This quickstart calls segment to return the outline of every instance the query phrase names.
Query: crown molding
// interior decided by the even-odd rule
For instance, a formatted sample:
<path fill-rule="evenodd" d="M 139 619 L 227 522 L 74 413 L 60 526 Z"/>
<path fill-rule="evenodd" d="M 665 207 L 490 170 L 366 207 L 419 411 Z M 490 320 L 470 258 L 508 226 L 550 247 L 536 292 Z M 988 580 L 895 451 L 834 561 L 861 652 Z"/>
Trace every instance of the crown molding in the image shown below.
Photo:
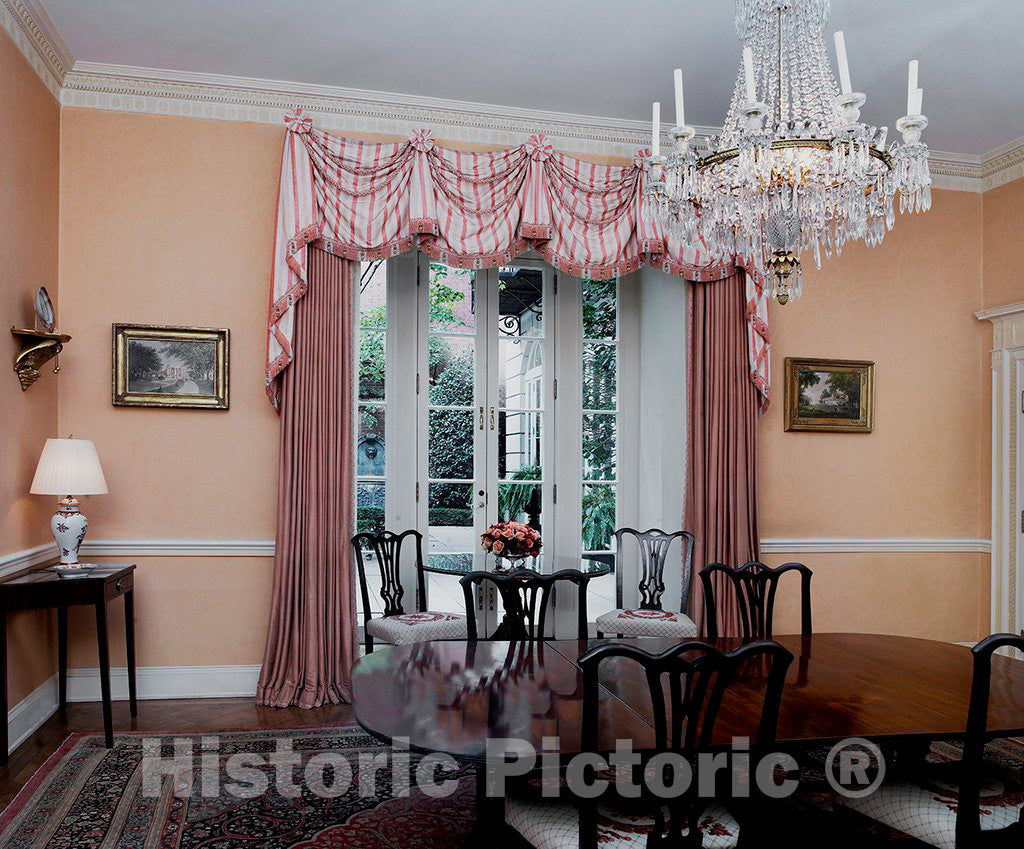
<path fill-rule="evenodd" d="M 76 61 L 39 0 L 0 0 L 0 23 L 62 106 L 159 115 L 237 121 L 280 125 L 286 111 L 301 105 L 326 131 L 404 136 L 420 126 L 433 129 L 437 138 L 447 141 L 502 146 L 519 144 L 531 133 L 541 132 L 559 149 L 578 154 L 629 158 L 649 141 L 649 126 L 646 122 L 314 84 Z M 983 155 L 930 151 L 929 160 L 935 189 L 982 192 L 1024 176 L 1024 136 Z M 697 126 L 697 147 L 703 147 L 721 128 Z"/>
<path fill-rule="evenodd" d="M 64 106 L 184 117 L 280 124 L 286 111 L 300 105 L 325 131 L 381 134 L 403 136 L 417 127 L 430 127 L 438 139 L 492 145 L 520 144 L 529 134 L 541 132 L 558 148 L 572 153 L 629 158 L 649 141 L 649 126 L 645 122 L 332 86 L 77 61 L 66 78 L 60 99 Z M 1024 137 L 984 156 L 932 151 L 929 158 L 935 188 L 979 192 L 1024 175 Z M 697 145 L 704 146 L 721 128 L 703 126 L 697 128 Z"/>
<path fill-rule="evenodd" d="M 83 62 L 76 62 L 65 80 L 60 102 L 65 106 L 185 117 L 281 124 L 285 113 L 298 105 L 314 118 L 317 127 L 332 132 L 351 132 L 404 136 L 414 129 L 429 126 L 437 137 L 448 141 L 500 146 L 520 144 L 530 134 L 541 132 L 559 149 L 598 156 L 632 157 L 637 149 L 649 143 L 649 126 L 644 122 L 342 87 Z M 698 127 L 698 143 L 704 143 L 719 130 L 712 127 Z"/>
<path fill-rule="evenodd" d="M 1024 301 L 1011 304 L 979 311 L 975 313 L 977 320 L 985 320 L 996 321 L 1019 316 L 1024 313 Z"/>
<path fill-rule="evenodd" d="M 982 182 L 982 191 L 986 191 L 1024 177 L 1024 135 L 981 156 Z"/>
<path fill-rule="evenodd" d="M 55 25 L 38 0 L 0 0 L 0 23 L 55 98 L 60 101 L 60 91 L 66 76 L 73 64 L 73 57 Z"/>

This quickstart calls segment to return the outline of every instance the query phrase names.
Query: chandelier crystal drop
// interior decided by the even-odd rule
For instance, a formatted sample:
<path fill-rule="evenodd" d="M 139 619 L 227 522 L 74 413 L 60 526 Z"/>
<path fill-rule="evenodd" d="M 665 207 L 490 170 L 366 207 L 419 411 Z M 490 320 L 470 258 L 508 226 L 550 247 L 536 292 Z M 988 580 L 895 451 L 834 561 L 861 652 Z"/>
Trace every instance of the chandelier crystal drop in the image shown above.
<path fill-rule="evenodd" d="M 745 49 L 722 133 L 710 140 L 709 153 L 699 154 L 693 141 L 695 130 L 684 123 L 681 71 L 676 71 L 676 126 L 671 130 L 672 146 L 667 156 L 660 156 L 660 104 L 656 104 L 645 215 L 656 222 L 667 237 L 696 246 L 715 263 L 738 256 L 761 275 L 769 295 L 783 305 L 803 291 L 800 257 L 810 251 L 818 267 L 849 240 L 861 239 L 871 246 L 880 243 L 894 223 L 896 194 L 901 212 L 925 212 L 931 204 L 927 147 L 919 140 L 928 120 L 921 113 L 922 90 L 917 86 L 917 60 L 910 62 L 907 114 L 895 123 L 904 140 L 886 147 L 887 127 L 872 127 L 858 120 L 866 95 L 852 91 L 842 32 L 834 34 L 841 84 L 835 82 L 822 33 L 830 11 L 830 0 L 736 0 L 736 32 Z"/>

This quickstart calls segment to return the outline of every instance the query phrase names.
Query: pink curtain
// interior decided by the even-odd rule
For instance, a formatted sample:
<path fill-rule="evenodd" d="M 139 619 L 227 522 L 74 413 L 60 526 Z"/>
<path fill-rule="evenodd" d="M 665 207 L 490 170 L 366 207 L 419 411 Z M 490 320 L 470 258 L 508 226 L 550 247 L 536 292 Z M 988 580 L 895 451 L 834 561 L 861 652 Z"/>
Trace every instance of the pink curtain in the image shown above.
<path fill-rule="evenodd" d="M 703 592 L 698 573 L 707 564 L 715 561 L 735 566 L 759 557 L 756 433 L 759 404 L 758 393 L 749 375 L 747 320 L 748 306 L 740 273 L 723 280 L 696 284 L 690 287 L 689 312 L 687 397 L 688 409 L 688 471 L 685 526 L 696 535 L 691 586 L 691 610 L 699 628 L 703 629 L 704 611 Z M 716 586 L 719 634 L 731 635 L 740 633 L 739 615 L 732 588 Z"/>
<path fill-rule="evenodd" d="M 384 259 L 415 248 L 449 265 L 467 268 L 498 267 L 531 250 L 565 274 L 596 279 L 620 277 L 647 263 L 687 280 L 717 280 L 734 273 L 745 261 L 710 258 L 703 245 L 687 243 L 671 232 L 666 233 L 642 211 L 650 174 L 645 165 L 646 150 L 638 151 L 631 164 L 614 166 L 591 163 L 554 151 L 542 134 L 533 134 L 517 147 L 487 152 L 466 152 L 437 145 L 428 129 L 416 129 L 403 142 L 373 143 L 330 135 L 314 128 L 311 120 L 299 111 L 288 115 L 282 164 L 267 340 L 267 392 L 277 405 L 280 376 L 292 360 L 295 305 L 307 291 L 307 252 L 311 243 L 328 252 L 356 261 Z M 749 346 L 749 376 L 767 405 L 769 395 L 767 298 L 756 273 L 749 271 L 740 282 L 748 307 L 745 316 Z"/>
<path fill-rule="evenodd" d="M 296 311 L 294 360 L 282 376 L 280 412 L 280 462 L 275 569 L 270 625 L 256 703 L 278 707 L 293 705 L 308 708 L 351 700 L 351 669 L 357 654 L 354 589 L 350 547 L 354 521 L 353 374 L 354 347 L 352 343 L 353 299 L 351 262 L 314 248 L 308 252 L 308 291 Z"/>

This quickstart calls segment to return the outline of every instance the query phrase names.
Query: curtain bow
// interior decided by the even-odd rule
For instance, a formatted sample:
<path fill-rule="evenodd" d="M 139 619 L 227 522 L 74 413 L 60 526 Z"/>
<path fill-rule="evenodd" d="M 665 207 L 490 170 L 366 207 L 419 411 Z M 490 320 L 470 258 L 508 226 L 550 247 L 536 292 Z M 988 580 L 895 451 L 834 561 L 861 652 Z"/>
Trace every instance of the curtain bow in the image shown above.
<path fill-rule="evenodd" d="M 550 143 L 545 143 L 545 138 L 543 134 L 538 133 L 529 137 L 525 145 L 530 158 L 536 161 L 541 162 L 545 161 L 552 155 L 553 147 Z"/>
<path fill-rule="evenodd" d="M 308 134 L 312 128 L 312 118 L 304 115 L 301 107 L 297 107 L 293 112 L 286 113 L 284 117 L 284 121 L 288 130 L 300 134 Z"/>
<path fill-rule="evenodd" d="M 410 134 L 408 140 L 412 147 L 416 150 L 423 153 L 427 152 L 433 148 L 434 144 L 431 129 L 414 129 Z"/>
<path fill-rule="evenodd" d="M 647 161 L 651 154 L 650 148 L 639 148 L 634 155 L 634 165 L 638 168 L 646 170 L 647 166 Z"/>

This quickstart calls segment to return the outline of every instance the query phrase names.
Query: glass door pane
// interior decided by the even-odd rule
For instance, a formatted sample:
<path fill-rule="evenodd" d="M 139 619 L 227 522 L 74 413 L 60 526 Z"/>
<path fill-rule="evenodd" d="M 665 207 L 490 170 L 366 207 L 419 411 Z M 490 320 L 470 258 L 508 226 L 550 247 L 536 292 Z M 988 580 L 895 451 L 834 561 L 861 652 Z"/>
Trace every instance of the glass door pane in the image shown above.
<path fill-rule="evenodd" d="M 618 440 L 618 280 L 583 280 L 581 284 L 582 332 L 581 355 L 582 389 L 582 462 L 581 466 L 582 498 L 581 531 L 584 556 L 614 565 L 613 533 L 617 526 Z M 588 615 L 591 620 L 615 607 L 615 576 L 611 574 L 589 582 Z"/>
<path fill-rule="evenodd" d="M 481 452 L 483 448 L 476 399 L 478 392 L 478 357 L 482 347 L 477 336 L 478 282 L 476 272 L 452 268 L 433 261 L 426 263 L 427 279 L 424 309 L 426 313 L 426 371 L 421 378 L 420 393 L 426 395 L 426 473 L 425 490 L 427 522 L 426 558 L 429 566 L 446 574 L 428 573 L 428 599 L 431 610 L 462 611 L 465 603 L 458 578 L 475 568 L 478 555 L 477 505 L 482 499 L 477 495 Z"/>
<path fill-rule="evenodd" d="M 359 312 L 357 433 L 356 498 L 357 532 L 379 533 L 385 529 L 386 489 L 386 426 L 389 399 L 386 386 L 387 324 L 387 261 L 361 263 L 359 276 L 358 307 Z M 381 577 L 371 550 L 363 554 L 367 561 L 367 581 L 373 615 L 382 615 L 383 602 L 380 596 Z"/>
<path fill-rule="evenodd" d="M 546 492 L 551 482 L 544 472 L 544 455 L 546 419 L 546 333 L 545 280 L 548 274 L 541 266 L 517 265 L 500 268 L 497 281 L 496 308 L 491 311 L 496 331 L 496 364 L 492 369 L 496 382 L 497 432 L 496 455 L 490 465 L 498 499 L 498 521 L 517 521 L 537 530 L 545 539 Z M 537 561 L 526 564 L 543 571 L 546 559 L 543 552 Z"/>

